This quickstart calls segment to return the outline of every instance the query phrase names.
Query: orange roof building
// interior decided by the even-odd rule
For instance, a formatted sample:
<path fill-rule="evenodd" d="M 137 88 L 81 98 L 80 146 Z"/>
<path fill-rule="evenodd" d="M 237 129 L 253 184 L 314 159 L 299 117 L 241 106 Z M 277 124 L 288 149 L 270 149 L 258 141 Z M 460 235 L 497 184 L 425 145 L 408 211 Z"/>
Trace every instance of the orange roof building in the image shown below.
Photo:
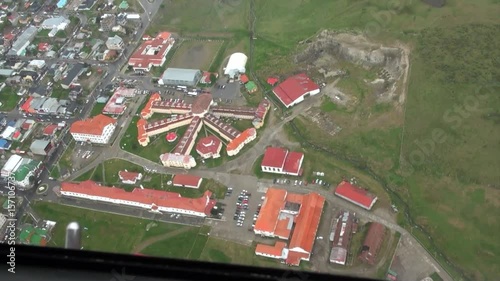
<path fill-rule="evenodd" d="M 75 141 L 88 142 L 100 144 L 104 144 L 108 143 L 115 130 L 117 121 L 110 117 L 101 114 L 91 118 L 84 120 L 77 121 L 72 124 L 70 128 L 70 132 L 73 137 Z"/>
<path fill-rule="evenodd" d="M 255 252 L 256 255 L 272 258 L 279 259 L 285 259 L 288 254 L 288 249 L 286 249 L 286 243 L 281 241 L 277 241 L 274 246 L 263 244 L 257 244 Z"/>
<path fill-rule="evenodd" d="M 254 140 L 255 140 L 256 136 L 257 136 L 257 132 L 255 128 L 250 128 L 248 129 L 247 129 L 230 142 L 228 144 L 226 148 L 228 156 L 233 156 L 238 154 L 244 146 Z"/>
<path fill-rule="evenodd" d="M 95 182 L 89 180 L 78 183 L 63 182 L 61 185 L 61 194 L 64 196 L 86 199 L 103 202 L 125 205 L 138 208 L 141 208 L 157 212 L 177 213 L 187 215 L 201 217 L 206 217 L 214 207 L 216 202 L 210 198 L 212 194 L 210 191 L 206 191 L 200 198 L 191 198 L 183 197 L 177 193 L 163 191 L 150 189 L 136 188 L 132 191 L 128 192 L 121 188 L 101 186 Z"/>
<path fill-rule="evenodd" d="M 278 257 L 277 250 L 272 250 L 261 245 L 258 250 L 261 255 L 285 260 L 286 264 L 298 266 L 301 260 L 309 260 L 311 255 L 324 204 L 325 198 L 317 193 L 302 194 L 290 193 L 283 189 L 269 188 L 266 194 L 261 210 L 254 228 L 255 234 L 268 237 L 275 237 L 290 241 L 288 248 L 282 255 Z M 266 255 L 261 253 L 267 253 Z"/>
<path fill-rule="evenodd" d="M 136 184 L 136 182 L 141 180 L 143 176 L 142 173 L 130 172 L 129 172 L 126 170 L 122 171 L 119 171 L 118 175 L 123 184 Z"/>

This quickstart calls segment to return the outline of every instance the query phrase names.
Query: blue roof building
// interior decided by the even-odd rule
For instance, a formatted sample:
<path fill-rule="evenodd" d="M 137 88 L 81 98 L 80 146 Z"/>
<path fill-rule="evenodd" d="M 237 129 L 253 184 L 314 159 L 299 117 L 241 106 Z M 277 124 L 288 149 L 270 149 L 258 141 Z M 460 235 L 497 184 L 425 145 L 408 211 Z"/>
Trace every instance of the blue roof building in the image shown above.
<path fill-rule="evenodd" d="M 7 150 L 10 148 L 11 144 L 11 142 L 5 139 L 0 139 L 0 149 Z"/>
<path fill-rule="evenodd" d="M 58 9 L 59 8 L 63 8 L 65 5 L 66 7 L 67 1 L 68 0 L 59 0 L 57 4 Z"/>

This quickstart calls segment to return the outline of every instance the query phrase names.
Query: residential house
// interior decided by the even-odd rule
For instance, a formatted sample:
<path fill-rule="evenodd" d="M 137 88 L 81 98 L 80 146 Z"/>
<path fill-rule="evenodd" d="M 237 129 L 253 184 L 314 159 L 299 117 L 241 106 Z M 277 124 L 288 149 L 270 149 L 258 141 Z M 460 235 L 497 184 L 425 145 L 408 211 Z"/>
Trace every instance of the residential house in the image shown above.
<path fill-rule="evenodd" d="M 123 39 L 120 37 L 116 35 L 112 37 L 107 38 L 106 45 L 108 49 L 113 50 L 119 50 L 123 49 L 124 45 Z"/>
<path fill-rule="evenodd" d="M 82 63 L 77 63 L 69 70 L 67 74 L 64 78 L 61 83 L 62 88 L 67 89 L 71 88 L 70 87 L 81 74 L 86 70 L 86 66 Z"/>

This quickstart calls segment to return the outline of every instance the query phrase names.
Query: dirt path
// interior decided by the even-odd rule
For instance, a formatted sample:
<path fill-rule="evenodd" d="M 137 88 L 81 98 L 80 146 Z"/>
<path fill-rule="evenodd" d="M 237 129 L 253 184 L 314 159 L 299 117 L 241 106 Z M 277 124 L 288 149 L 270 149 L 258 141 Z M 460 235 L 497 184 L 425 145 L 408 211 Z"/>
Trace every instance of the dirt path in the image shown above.
<path fill-rule="evenodd" d="M 146 240 L 135 246 L 135 247 L 132 252 L 133 253 L 135 254 L 140 253 L 149 246 L 157 242 L 176 236 L 185 232 L 192 228 L 190 227 L 184 227 L 167 233 L 152 237 Z"/>

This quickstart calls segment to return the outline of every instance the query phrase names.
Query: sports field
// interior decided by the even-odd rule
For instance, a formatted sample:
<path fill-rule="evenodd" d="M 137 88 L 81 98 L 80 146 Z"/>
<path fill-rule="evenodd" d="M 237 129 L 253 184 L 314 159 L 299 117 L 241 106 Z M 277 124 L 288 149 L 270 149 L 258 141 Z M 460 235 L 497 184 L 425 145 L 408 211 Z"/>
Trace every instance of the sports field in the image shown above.
<path fill-rule="evenodd" d="M 169 64 L 169 67 L 178 68 L 197 69 L 201 70 L 208 71 L 223 43 L 223 40 L 214 40 L 207 39 L 203 40 L 189 40 L 183 41 L 176 51 L 172 59 Z"/>
<path fill-rule="evenodd" d="M 498 120 L 500 104 L 498 82 L 500 76 L 498 64 L 498 43 L 500 6 L 498 1 L 483 0 L 473 1 L 461 0 L 447 1 L 445 7 L 436 9 L 420 1 L 279 0 L 273 1 L 255 0 L 254 11 L 250 11 L 249 1 L 233 1 L 244 6 L 222 20 L 213 8 L 214 2 L 227 3 L 232 1 L 203 1 L 203 12 L 186 9 L 186 5 L 174 0 L 167 11 L 173 15 L 163 19 L 163 27 L 209 36 L 215 33 L 232 33 L 236 37 L 249 32 L 249 20 L 255 15 L 255 34 L 253 59 L 253 70 L 263 82 L 268 75 L 288 74 L 297 70 L 292 56 L 306 47 L 299 42 L 310 40 L 323 29 L 362 33 L 371 40 L 383 44 L 405 43 L 411 50 L 410 72 L 406 102 L 400 111 L 390 107 L 376 105 L 360 107 L 353 112 L 339 108 L 326 101 L 320 109 L 334 120 L 355 120 L 359 115 L 369 121 L 357 126 L 345 126 L 341 134 L 334 137 L 322 134 L 319 127 L 303 118 L 296 119 L 295 124 L 308 140 L 335 151 L 335 157 L 321 157 L 320 161 L 365 178 L 364 183 L 378 191 L 385 187 L 397 192 L 390 197 L 403 209 L 406 202 L 409 207 L 409 216 L 427 232 L 413 232 L 453 275 L 465 274 L 470 280 L 493 280 L 500 276 L 500 243 L 498 237 L 500 224 L 495 214 L 500 213 L 498 159 L 500 154 Z M 359 88 L 359 81 L 344 79 L 339 85 L 347 91 Z M 209 23 L 202 17 L 192 17 L 197 13 L 215 16 Z M 401 214 L 400 223 L 408 227 L 408 220 Z M 453 266 L 448 266 L 440 255 L 447 258 Z M 367 116 L 377 117 L 373 123 Z M 227 4 L 227 11 L 234 6 Z M 399 195 L 405 203 L 398 201 Z"/>
<path fill-rule="evenodd" d="M 106 213 L 44 202 L 38 202 L 34 204 L 34 209 L 41 218 L 51 220 L 57 223 L 53 231 L 52 239 L 47 246 L 63 247 L 66 227 L 69 222 L 77 221 L 82 228 L 82 243 L 83 249 L 88 250 L 131 254 L 140 253 L 146 255 L 184 259 L 190 259 L 264 266 L 281 266 L 276 261 L 254 256 L 254 246 L 247 246 L 215 238 L 209 236 L 210 227 L 206 226 L 200 227 L 155 222 L 148 220 Z"/>

